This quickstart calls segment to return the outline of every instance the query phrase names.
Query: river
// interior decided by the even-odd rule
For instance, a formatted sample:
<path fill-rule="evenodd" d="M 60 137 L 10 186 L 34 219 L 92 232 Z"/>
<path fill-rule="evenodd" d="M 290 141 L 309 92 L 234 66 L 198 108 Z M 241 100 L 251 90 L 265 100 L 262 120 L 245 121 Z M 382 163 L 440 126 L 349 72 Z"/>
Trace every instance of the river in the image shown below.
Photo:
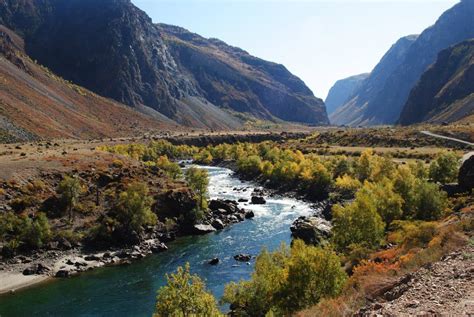
<path fill-rule="evenodd" d="M 263 247 L 273 250 L 283 242 L 290 243 L 290 225 L 299 216 L 312 214 L 311 204 L 293 199 L 282 197 L 268 198 L 266 205 L 250 205 L 243 203 L 241 207 L 254 211 L 255 218 L 231 226 L 219 232 L 202 236 L 180 238 L 170 244 L 167 252 L 151 256 L 127 266 L 102 268 L 68 279 L 56 280 L 8 296 L 0 297 L 0 316 L 149 316 L 153 313 L 157 289 L 165 283 L 164 274 L 175 271 L 177 267 L 189 262 L 193 273 L 197 274 L 206 281 L 208 288 L 217 298 L 221 297 L 226 282 L 248 279 L 253 269 L 254 259 L 250 264 L 234 261 L 233 256 L 240 253 L 258 254 Z M 236 200 L 240 198 L 249 198 L 255 185 L 249 182 L 243 182 L 233 176 L 231 170 L 218 167 L 201 167 L 209 170 L 210 180 L 209 193 L 211 199 L 219 198 Z M 207 265 L 208 260 L 217 256 L 221 262 L 215 266 Z M 245 192 L 234 188 L 248 188 Z"/>

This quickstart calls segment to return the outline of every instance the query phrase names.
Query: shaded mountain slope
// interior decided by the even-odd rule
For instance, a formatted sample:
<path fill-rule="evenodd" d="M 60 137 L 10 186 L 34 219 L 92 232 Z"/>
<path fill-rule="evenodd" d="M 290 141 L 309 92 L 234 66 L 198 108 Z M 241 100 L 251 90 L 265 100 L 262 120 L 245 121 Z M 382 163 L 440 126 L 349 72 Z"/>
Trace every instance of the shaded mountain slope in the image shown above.
<path fill-rule="evenodd" d="M 329 115 L 330 115 L 351 98 L 353 94 L 357 91 L 364 81 L 371 74 L 366 73 L 362 74 L 353 76 L 343 79 L 337 81 L 330 90 L 327 97 L 325 101 L 326 108 Z"/>
<path fill-rule="evenodd" d="M 411 46 L 417 39 L 417 35 L 411 35 L 399 39 L 387 52 L 376 66 L 367 79 L 362 82 L 357 90 L 353 93 L 352 98 L 348 100 L 344 105 L 339 107 L 330 117 L 332 123 L 339 125 L 359 125 L 368 124 L 370 120 L 369 114 L 367 112 L 367 108 L 372 99 L 378 94 L 385 90 L 387 79 L 404 60 L 407 53 Z"/>
<path fill-rule="evenodd" d="M 70 83 L 56 76 L 47 69 L 36 64 L 22 52 L 23 44 L 21 38 L 3 26 L 0 26 L 0 142 L 27 140 L 42 138 L 93 138 L 132 135 L 174 127 L 176 124 L 164 117 L 160 120 L 150 118 L 125 106 L 99 96 L 85 89 Z"/>
<path fill-rule="evenodd" d="M 463 41 L 474 37 L 474 0 L 463 0 L 452 8 L 443 13 L 433 26 L 426 29 L 410 46 L 406 51 L 400 63 L 395 69 L 388 73 L 382 89 L 371 94 L 364 101 L 350 102 L 343 107 L 348 118 L 340 117 L 339 124 L 364 125 L 393 124 L 399 119 L 401 111 L 407 100 L 410 92 L 422 75 L 431 64 L 435 62 L 438 53 L 442 50 Z M 349 115 L 356 112 L 356 115 Z"/>
<path fill-rule="evenodd" d="M 404 125 L 428 121 L 430 122 L 457 121 L 467 116 L 474 114 L 474 40 L 468 40 L 440 52 L 436 61 L 422 76 L 420 80 L 411 92 L 407 102 L 401 114 L 399 122 Z"/>
<path fill-rule="evenodd" d="M 64 78 L 87 88 L 95 92 L 146 112 L 146 108 L 150 108 L 182 124 L 198 127 L 225 128 L 239 128 L 242 122 L 226 109 L 249 113 L 259 118 L 302 122 L 314 124 L 324 124 L 328 121 L 323 104 L 301 81 L 292 75 L 282 66 L 260 60 L 238 50 L 231 52 L 230 47 L 212 40 L 207 40 L 182 29 L 153 24 L 151 19 L 128 0 L 6 0 L 0 7 L 0 18 L 5 24 L 24 36 L 28 54 Z M 196 45 L 196 37 L 205 45 Z"/>

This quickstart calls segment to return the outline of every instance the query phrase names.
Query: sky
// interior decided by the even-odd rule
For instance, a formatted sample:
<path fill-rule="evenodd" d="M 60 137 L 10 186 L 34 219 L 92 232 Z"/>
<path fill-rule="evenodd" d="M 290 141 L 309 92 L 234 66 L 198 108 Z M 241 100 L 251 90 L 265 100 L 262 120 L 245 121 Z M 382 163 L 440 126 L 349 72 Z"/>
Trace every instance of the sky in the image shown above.
<path fill-rule="evenodd" d="M 233 46 L 240 47 L 255 56 L 285 65 L 289 71 L 302 79 L 317 97 L 325 99 L 329 90 L 337 80 L 350 76 L 371 71 L 391 45 L 402 36 L 420 33 L 435 22 L 440 15 L 459 1 L 455 0 L 292 0 L 131 0 L 136 6 L 148 13 L 155 23 L 166 23 L 180 26 L 208 38 L 217 38 Z"/>

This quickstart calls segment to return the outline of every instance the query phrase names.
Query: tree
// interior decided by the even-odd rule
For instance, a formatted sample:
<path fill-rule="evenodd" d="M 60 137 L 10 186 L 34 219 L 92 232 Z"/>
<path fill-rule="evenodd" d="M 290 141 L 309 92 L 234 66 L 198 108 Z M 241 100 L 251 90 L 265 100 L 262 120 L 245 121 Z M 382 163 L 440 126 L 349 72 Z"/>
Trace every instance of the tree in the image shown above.
<path fill-rule="evenodd" d="M 148 196 L 149 190 L 145 183 L 131 183 L 125 192 L 120 193 L 116 210 L 115 217 L 126 231 L 130 232 L 134 231 L 138 233 L 141 232 L 144 225 L 154 225 L 157 221 L 156 215 L 151 211 L 152 199 Z"/>
<path fill-rule="evenodd" d="M 443 184 L 456 181 L 459 167 L 459 161 L 457 156 L 452 152 L 443 152 L 438 155 L 436 159 L 431 163 L 429 171 L 429 175 L 432 180 Z"/>
<path fill-rule="evenodd" d="M 447 205 L 447 195 L 445 191 L 440 190 L 438 185 L 433 183 L 428 182 L 423 180 L 417 180 L 415 186 L 414 201 L 415 215 L 414 213 L 415 219 L 424 220 L 435 220 L 440 218 L 443 212 Z"/>
<path fill-rule="evenodd" d="M 197 200 L 199 204 L 199 209 L 203 210 L 207 208 L 207 193 L 209 182 L 209 176 L 207 170 L 194 167 L 191 167 L 186 171 L 185 176 L 186 180 L 190 188 L 194 191 L 197 196 Z"/>
<path fill-rule="evenodd" d="M 322 298 L 333 297 L 339 294 L 345 283 L 347 276 L 342 268 L 340 259 L 334 251 L 320 247 L 308 246 L 301 240 L 296 240 L 293 243 L 287 269 L 287 279 L 283 289 L 279 296 L 279 304 L 280 310 L 289 313 L 295 312 L 312 306 L 318 303 Z"/>
<path fill-rule="evenodd" d="M 229 303 L 237 316 L 266 316 L 272 314 L 286 316 L 298 311 L 316 304 L 320 299 L 335 296 L 341 291 L 347 277 L 341 266 L 339 257 L 331 250 L 308 245 L 297 239 L 290 249 L 283 244 L 279 250 L 272 252 L 264 251 L 258 256 L 253 274 L 250 280 L 237 283 L 231 283 L 227 285 L 224 292 L 223 301 Z"/>
<path fill-rule="evenodd" d="M 358 194 L 360 199 L 368 200 L 372 200 L 375 206 L 377 211 L 380 215 L 388 227 L 392 221 L 400 219 L 403 213 L 402 209 L 403 201 L 402 197 L 394 191 L 394 186 L 392 182 L 385 178 L 383 180 L 377 183 L 372 183 L 366 182 L 363 187 Z"/>
<path fill-rule="evenodd" d="M 23 241 L 29 246 L 35 248 L 40 248 L 50 239 L 51 235 L 51 231 L 49 223 L 47 218 L 44 213 L 38 213 L 34 219 L 26 218 L 24 230 L 22 236 Z"/>
<path fill-rule="evenodd" d="M 164 156 L 160 156 L 156 162 L 156 166 L 164 171 L 167 175 L 173 179 L 177 179 L 181 177 L 182 173 L 181 169 L 178 164 L 171 162 L 166 155 Z"/>
<path fill-rule="evenodd" d="M 237 161 L 238 171 L 246 175 L 253 176 L 259 175 L 261 171 L 262 166 L 262 162 L 260 157 L 256 155 L 252 155 L 252 156 L 242 158 Z"/>
<path fill-rule="evenodd" d="M 77 206 L 80 195 L 83 190 L 80 180 L 78 178 L 74 177 L 65 176 L 63 180 L 59 183 L 57 191 L 60 195 L 62 200 L 66 207 L 68 215 L 70 220 L 72 220 L 74 215 L 74 210 Z"/>
<path fill-rule="evenodd" d="M 361 182 L 362 182 L 368 179 L 372 175 L 373 169 L 373 157 L 374 157 L 372 149 L 368 149 L 363 152 L 359 158 L 355 167 L 355 171 L 356 175 Z"/>
<path fill-rule="evenodd" d="M 217 306 L 217 303 L 213 295 L 206 290 L 205 283 L 196 275 L 191 275 L 189 263 L 183 267 L 178 267 L 177 272 L 170 275 L 166 275 L 167 285 L 159 289 L 157 297 L 155 312 L 154 317 L 160 317 L 177 316 L 177 317 L 200 316 L 207 316 L 211 317 L 218 316 L 222 316 Z"/>
<path fill-rule="evenodd" d="M 384 234 L 385 225 L 381 217 L 377 211 L 377 207 L 373 200 L 368 198 L 366 194 L 362 194 L 358 192 L 354 201 L 346 206 L 336 205 L 332 208 L 333 214 L 333 240 L 339 251 L 347 251 L 351 244 L 359 244 L 371 248 L 379 246 Z"/>

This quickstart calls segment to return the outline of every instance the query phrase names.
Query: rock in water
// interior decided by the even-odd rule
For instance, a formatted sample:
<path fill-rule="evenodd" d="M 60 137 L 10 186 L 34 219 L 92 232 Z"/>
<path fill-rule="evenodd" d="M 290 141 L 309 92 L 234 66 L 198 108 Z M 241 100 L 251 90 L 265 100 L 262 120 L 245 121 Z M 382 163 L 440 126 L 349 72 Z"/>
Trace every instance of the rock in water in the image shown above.
<path fill-rule="evenodd" d="M 331 237 L 331 226 L 329 222 L 321 218 L 317 217 L 303 217 L 305 216 L 297 218 L 290 228 L 293 238 L 303 240 L 305 243 L 317 245 L 322 243 L 325 240 Z"/>
<path fill-rule="evenodd" d="M 214 232 L 216 231 L 216 227 L 215 229 L 212 225 L 200 224 L 198 224 L 193 226 L 194 231 L 193 229 L 194 234 L 200 235 L 209 233 Z"/>
<path fill-rule="evenodd" d="M 213 265 L 217 265 L 219 263 L 219 259 L 217 257 L 212 259 L 208 262 L 208 264 Z"/>
<path fill-rule="evenodd" d="M 212 225 L 215 229 L 220 230 L 224 229 L 225 226 L 223 222 L 219 219 L 214 219 L 212 223 Z"/>
<path fill-rule="evenodd" d="M 237 261 L 243 262 L 247 262 L 251 260 L 251 255 L 247 254 L 237 254 L 239 255 L 235 255 L 234 258 Z"/>
<path fill-rule="evenodd" d="M 261 196 L 252 196 L 251 201 L 252 204 L 266 204 L 266 200 Z"/>
<path fill-rule="evenodd" d="M 458 179 L 459 184 L 463 189 L 468 191 L 473 189 L 474 187 L 474 155 L 471 155 L 463 164 L 459 170 Z"/>

